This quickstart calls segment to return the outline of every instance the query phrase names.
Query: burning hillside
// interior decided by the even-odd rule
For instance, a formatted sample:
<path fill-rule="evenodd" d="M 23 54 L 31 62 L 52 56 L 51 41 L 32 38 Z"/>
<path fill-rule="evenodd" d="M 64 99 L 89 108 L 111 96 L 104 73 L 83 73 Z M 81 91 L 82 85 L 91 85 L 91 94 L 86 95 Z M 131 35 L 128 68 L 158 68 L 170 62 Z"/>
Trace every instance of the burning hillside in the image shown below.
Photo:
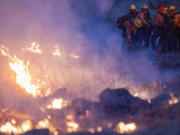
<path fill-rule="evenodd" d="M 121 49 L 122 41 L 120 32 L 115 30 L 109 19 L 114 11 L 116 0 L 98 2 L 98 0 L 87 1 L 81 0 L 78 3 L 74 0 L 49 0 L 45 1 L 37 0 L 18 0 L 0 0 L 0 16 L 1 20 L 0 25 L 0 79 L 0 135 L 103 135 L 157 135 L 161 134 L 166 135 L 179 135 L 180 132 L 178 127 L 180 116 L 180 112 L 179 71 L 175 70 L 167 72 L 157 66 L 153 61 L 149 59 L 149 55 L 146 51 L 130 52 Z"/>

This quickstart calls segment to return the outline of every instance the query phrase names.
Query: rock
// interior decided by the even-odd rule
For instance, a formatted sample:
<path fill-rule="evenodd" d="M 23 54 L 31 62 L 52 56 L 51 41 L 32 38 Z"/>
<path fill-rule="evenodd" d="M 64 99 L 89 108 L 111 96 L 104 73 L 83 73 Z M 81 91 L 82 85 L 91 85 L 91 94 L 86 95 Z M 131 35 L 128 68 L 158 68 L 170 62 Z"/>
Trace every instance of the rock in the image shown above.
<path fill-rule="evenodd" d="M 123 89 L 114 89 L 116 90 L 107 89 L 102 92 L 99 97 L 100 98 L 100 102 L 104 107 L 104 111 L 110 114 L 119 112 L 124 113 L 134 113 L 138 111 L 138 110 L 148 106 L 149 105 L 147 101 L 139 98 L 134 97 L 129 93 L 127 89 L 121 88 Z"/>
<path fill-rule="evenodd" d="M 85 115 L 87 110 L 89 109 L 91 104 L 90 101 L 87 100 L 83 98 L 79 98 L 72 101 L 71 109 L 72 108 L 74 113 L 75 113 L 76 116 Z"/>
<path fill-rule="evenodd" d="M 23 134 L 25 135 L 50 135 L 49 130 L 47 129 L 37 129 L 29 131 L 25 133 Z"/>

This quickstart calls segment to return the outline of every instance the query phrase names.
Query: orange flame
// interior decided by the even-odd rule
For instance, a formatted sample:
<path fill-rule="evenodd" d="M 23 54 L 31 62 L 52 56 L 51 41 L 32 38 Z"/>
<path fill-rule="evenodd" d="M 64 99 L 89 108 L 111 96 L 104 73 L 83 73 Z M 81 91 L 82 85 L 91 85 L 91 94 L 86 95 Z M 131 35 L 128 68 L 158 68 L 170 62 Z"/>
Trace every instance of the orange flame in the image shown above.
<path fill-rule="evenodd" d="M 56 128 L 52 125 L 48 119 L 44 119 L 44 120 L 38 122 L 36 126 L 36 128 L 47 128 L 51 131 L 49 132 L 54 132 L 52 133 L 57 134 Z"/>
<path fill-rule="evenodd" d="M 62 108 L 67 106 L 67 101 L 65 101 L 61 98 L 57 98 L 53 99 L 53 100 L 50 105 L 47 106 L 48 109 L 62 109 Z"/>
<path fill-rule="evenodd" d="M 40 85 L 38 84 L 32 84 L 32 80 L 31 75 L 29 71 L 29 62 L 28 62 L 25 64 L 23 60 L 20 59 L 16 56 L 11 56 L 8 52 L 8 48 L 7 48 L 3 46 L 1 46 L 0 50 L 2 54 L 3 55 L 8 57 L 9 59 L 9 66 L 16 74 L 16 83 L 23 88 L 24 88 L 27 93 L 32 95 L 35 96 L 39 95 L 40 94 L 39 87 L 40 89 Z"/>
<path fill-rule="evenodd" d="M 172 94 L 174 93 L 171 93 L 170 97 L 171 95 L 171 99 L 169 101 L 169 105 L 177 104 L 179 101 L 179 99 Z"/>
<path fill-rule="evenodd" d="M 21 134 L 27 131 L 32 129 L 32 124 L 30 120 L 24 121 L 20 126 L 16 126 L 16 122 L 13 118 L 13 121 L 12 119 L 10 123 L 9 121 L 5 123 L 5 124 L 0 127 L 0 132 L 10 134 L 12 133 L 17 134 Z"/>
<path fill-rule="evenodd" d="M 116 131 L 121 134 L 128 133 L 133 133 L 137 128 L 135 123 L 130 123 L 126 124 L 123 122 L 119 122 L 116 127 Z"/>

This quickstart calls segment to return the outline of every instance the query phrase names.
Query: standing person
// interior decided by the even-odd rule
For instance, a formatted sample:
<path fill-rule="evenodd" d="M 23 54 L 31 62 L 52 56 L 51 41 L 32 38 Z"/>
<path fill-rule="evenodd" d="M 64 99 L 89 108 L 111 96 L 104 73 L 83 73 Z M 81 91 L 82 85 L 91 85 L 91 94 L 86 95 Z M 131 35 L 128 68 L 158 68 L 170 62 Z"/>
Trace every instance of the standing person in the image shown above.
<path fill-rule="evenodd" d="M 174 17 L 174 22 L 176 30 L 176 34 L 178 47 L 178 51 L 180 51 L 180 13 L 176 12 L 176 15 Z"/>
<path fill-rule="evenodd" d="M 158 11 L 156 15 L 154 23 L 155 29 L 154 33 L 153 34 L 151 44 L 152 42 L 152 49 L 156 49 L 156 43 L 158 38 L 160 38 L 158 47 L 158 51 L 161 52 L 163 51 L 163 46 L 164 46 L 163 44 L 165 40 L 165 36 L 166 32 L 165 31 L 166 27 L 165 29 L 166 25 L 165 27 L 166 12 L 164 4 L 159 4 L 158 9 Z"/>
<path fill-rule="evenodd" d="M 141 10 L 138 14 L 138 19 L 139 17 L 142 23 L 142 29 L 144 44 L 148 49 L 149 45 L 149 42 L 151 34 L 152 28 L 152 18 L 148 8 L 147 5 L 143 5 L 145 6 L 142 6 Z"/>
<path fill-rule="evenodd" d="M 125 21 L 127 20 L 127 16 L 125 15 L 120 17 L 117 19 L 117 27 L 121 29 L 122 31 L 123 45 L 124 48 L 126 43 L 127 43 L 127 39 L 126 28 Z"/>
<path fill-rule="evenodd" d="M 134 20 L 137 15 L 136 9 L 135 5 L 131 5 L 129 9 L 129 10 L 128 14 L 125 15 L 119 18 L 118 18 L 117 22 L 117 26 L 121 29 L 122 29 L 122 36 L 125 42 L 126 41 L 127 41 L 129 45 L 130 44 L 132 43 L 132 35 L 134 32 L 133 24 Z M 123 44 L 125 44 L 124 42 Z"/>
<path fill-rule="evenodd" d="M 135 5 L 131 5 L 129 11 L 129 13 L 127 15 L 127 20 L 125 21 L 126 27 L 126 32 L 129 46 L 132 48 L 134 48 L 137 41 L 138 40 L 136 36 L 137 34 L 137 27 L 141 25 L 140 22 L 139 23 L 136 19 L 138 12 L 137 13 Z"/>
<path fill-rule="evenodd" d="M 177 38 L 177 34 L 174 19 L 175 21 L 175 17 L 177 13 L 176 10 L 175 6 L 171 5 L 169 8 L 168 19 L 168 34 L 167 32 L 168 38 L 168 50 L 171 52 L 176 52 L 178 51 Z"/>

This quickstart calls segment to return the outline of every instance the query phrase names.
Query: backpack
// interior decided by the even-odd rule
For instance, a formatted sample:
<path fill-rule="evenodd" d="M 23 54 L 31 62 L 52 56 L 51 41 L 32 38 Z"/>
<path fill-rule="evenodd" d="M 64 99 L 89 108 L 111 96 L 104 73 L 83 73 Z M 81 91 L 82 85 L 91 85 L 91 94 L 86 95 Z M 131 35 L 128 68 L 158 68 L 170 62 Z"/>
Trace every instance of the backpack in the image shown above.
<path fill-rule="evenodd" d="M 179 13 L 177 14 L 176 14 L 174 18 L 174 22 L 175 26 L 180 28 L 180 13 Z"/>
<path fill-rule="evenodd" d="M 118 28 L 123 29 L 121 28 L 125 28 L 125 26 L 126 16 L 121 16 L 123 17 L 118 18 L 117 23 Z"/>
<path fill-rule="evenodd" d="M 140 20 L 137 16 L 134 20 L 134 24 L 137 28 L 141 28 L 142 26 L 141 18 Z"/>

